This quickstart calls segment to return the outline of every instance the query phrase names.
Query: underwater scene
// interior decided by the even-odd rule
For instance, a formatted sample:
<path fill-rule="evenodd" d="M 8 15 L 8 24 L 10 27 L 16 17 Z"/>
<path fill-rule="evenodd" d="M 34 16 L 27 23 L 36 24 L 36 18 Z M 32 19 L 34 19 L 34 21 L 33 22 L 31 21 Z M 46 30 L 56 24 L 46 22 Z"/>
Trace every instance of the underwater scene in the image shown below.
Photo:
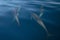
<path fill-rule="evenodd" d="M 60 40 L 60 0 L 0 0 L 0 40 Z"/>

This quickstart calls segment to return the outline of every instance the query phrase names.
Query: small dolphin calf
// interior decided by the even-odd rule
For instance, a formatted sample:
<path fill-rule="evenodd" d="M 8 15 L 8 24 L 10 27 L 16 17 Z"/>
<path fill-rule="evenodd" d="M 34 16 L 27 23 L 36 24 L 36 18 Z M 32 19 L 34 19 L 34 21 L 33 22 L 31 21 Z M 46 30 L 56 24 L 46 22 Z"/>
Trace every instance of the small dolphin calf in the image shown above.
<path fill-rule="evenodd" d="M 50 36 L 50 35 L 46 27 L 41 19 L 40 17 L 39 19 L 39 16 L 37 14 L 33 13 L 32 16 L 34 19 L 35 20 L 36 20 L 38 24 L 39 24 L 44 28 L 47 33 L 48 36 Z"/>

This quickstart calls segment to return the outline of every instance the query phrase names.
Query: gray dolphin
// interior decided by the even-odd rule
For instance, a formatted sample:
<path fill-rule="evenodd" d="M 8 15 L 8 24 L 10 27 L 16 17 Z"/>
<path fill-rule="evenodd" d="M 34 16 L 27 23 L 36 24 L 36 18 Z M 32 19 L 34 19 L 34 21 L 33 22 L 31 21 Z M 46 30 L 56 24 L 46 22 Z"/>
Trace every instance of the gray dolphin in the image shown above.
<path fill-rule="evenodd" d="M 19 14 L 18 12 L 21 10 L 18 8 L 17 7 L 14 11 L 14 15 L 13 13 L 14 17 L 14 18 L 18 24 L 19 25 L 20 25 L 19 16 L 18 18 Z"/>
<path fill-rule="evenodd" d="M 32 16 L 35 21 L 37 21 L 37 23 L 41 25 L 45 30 L 46 31 L 48 36 L 51 36 L 47 29 L 42 20 L 37 14 L 33 13 Z"/>

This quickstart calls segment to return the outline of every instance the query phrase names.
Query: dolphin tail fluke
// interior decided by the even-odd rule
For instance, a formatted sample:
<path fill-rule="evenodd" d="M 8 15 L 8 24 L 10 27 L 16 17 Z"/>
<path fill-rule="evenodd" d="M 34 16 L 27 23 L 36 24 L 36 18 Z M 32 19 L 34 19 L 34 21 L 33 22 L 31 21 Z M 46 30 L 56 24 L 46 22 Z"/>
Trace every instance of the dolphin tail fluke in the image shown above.
<path fill-rule="evenodd" d="M 53 36 L 52 34 L 49 34 L 47 35 L 48 37 Z"/>
<path fill-rule="evenodd" d="M 53 35 L 49 33 L 48 33 L 46 37 L 46 40 L 49 40 Z"/>
<path fill-rule="evenodd" d="M 48 38 L 54 36 L 53 34 L 49 33 L 47 33 L 47 36 Z"/>

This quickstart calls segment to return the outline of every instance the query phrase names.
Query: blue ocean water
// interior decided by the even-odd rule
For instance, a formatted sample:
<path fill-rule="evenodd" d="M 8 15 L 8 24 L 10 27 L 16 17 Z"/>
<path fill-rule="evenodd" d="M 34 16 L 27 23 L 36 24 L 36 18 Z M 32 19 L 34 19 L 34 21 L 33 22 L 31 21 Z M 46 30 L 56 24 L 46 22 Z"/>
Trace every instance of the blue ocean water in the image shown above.
<path fill-rule="evenodd" d="M 59 40 L 60 38 L 59 39 L 60 35 L 60 0 L 0 0 L 0 40 Z M 47 34 L 43 27 L 38 24 L 33 18 L 30 17 L 32 17 L 31 14 L 34 13 L 35 13 L 39 16 L 41 12 L 40 8 L 42 7 L 40 6 L 43 6 L 44 12 L 42 13 L 44 13 L 42 17 L 41 18 L 44 23 L 45 24 L 47 29 L 48 29 L 49 33 L 53 34 L 51 35 L 53 36 L 47 37 Z M 17 24 L 16 20 L 14 20 L 13 14 L 14 16 L 14 11 L 17 7 L 19 10 L 18 14 L 19 12 L 19 17 L 20 25 Z"/>

